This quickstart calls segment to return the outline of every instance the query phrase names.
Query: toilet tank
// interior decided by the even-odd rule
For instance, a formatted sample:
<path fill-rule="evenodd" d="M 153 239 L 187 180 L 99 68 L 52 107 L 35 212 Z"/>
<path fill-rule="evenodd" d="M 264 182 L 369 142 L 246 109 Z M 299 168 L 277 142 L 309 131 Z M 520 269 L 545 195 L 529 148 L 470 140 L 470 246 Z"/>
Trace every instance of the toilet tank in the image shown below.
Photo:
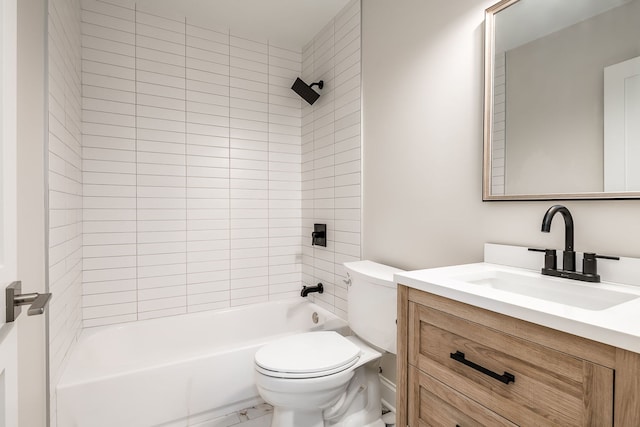
<path fill-rule="evenodd" d="M 366 260 L 354 262 L 344 263 L 350 283 L 348 287 L 348 316 L 349 326 L 357 336 L 377 347 L 394 354 L 396 353 L 397 286 L 393 279 L 393 274 L 403 270 Z"/>

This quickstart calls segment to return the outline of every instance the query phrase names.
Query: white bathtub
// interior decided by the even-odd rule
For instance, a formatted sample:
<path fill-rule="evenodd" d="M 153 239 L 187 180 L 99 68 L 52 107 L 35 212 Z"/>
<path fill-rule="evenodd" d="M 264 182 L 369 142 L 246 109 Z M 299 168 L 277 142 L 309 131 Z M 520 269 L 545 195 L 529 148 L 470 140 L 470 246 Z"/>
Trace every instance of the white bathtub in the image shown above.
<path fill-rule="evenodd" d="M 115 427 L 157 426 L 170 427 L 195 425 L 261 402 L 254 384 L 253 357 L 257 349 L 274 338 L 303 331 L 346 328 L 346 322 L 309 301 L 297 298 L 210 312 L 204 312 L 84 330 L 70 357 L 68 364 L 57 386 L 57 421 L 59 427 Z M 312 321 L 313 312 L 318 313 L 318 324 Z"/>

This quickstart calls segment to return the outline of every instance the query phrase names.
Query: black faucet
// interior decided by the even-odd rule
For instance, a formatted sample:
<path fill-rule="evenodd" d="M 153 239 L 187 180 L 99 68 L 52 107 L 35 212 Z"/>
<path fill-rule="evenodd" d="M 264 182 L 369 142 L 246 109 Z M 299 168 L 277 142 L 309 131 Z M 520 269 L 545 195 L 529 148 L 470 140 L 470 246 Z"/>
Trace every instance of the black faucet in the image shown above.
<path fill-rule="evenodd" d="M 574 237 L 574 225 L 572 216 L 569 210 L 565 206 L 559 205 L 554 205 L 549 208 L 543 217 L 541 231 L 548 233 L 550 232 L 551 224 L 553 218 L 556 213 L 561 213 L 565 223 L 565 248 L 563 252 L 563 270 L 573 272 L 576 270 L 575 266 Z"/>
<path fill-rule="evenodd" d="M 309 293 L 317 292 L 321 294 L 322 294 L 324 290 L 323 285 L 322 283 L 318 283 L 317 286 L 313 287 L 309 286 L 311 287 L 303 286 L 303 287 L 301 291 L 301 297 L 307 297 Z"/>
<path fill-rule="evenodd" d="M 596 258 L 619 260 L 619 257 L 614 257 L 599 255 L 592 253 L 584 253 L 582 272 L 576 272 L 576 255 L 574 249 L 574 225 L 572 215 L 566 207 L 561 205 L 554 205 L 549 208 L 543 217 L 541 231 L 546 233 L 550 232 L 551 224 L 553 218 L 556 213 L 562 214 L 565 224 L 565 248 L 563 252 L 563 269 L 557 269 L 556 249 L 541 249 L 529 248 L 530 251 L 537 251 L 545 253 L 544 266 L 541 271 L 542 274 L 552 276 L 590 282 L 600 282 L 600 277 L 597 272 Z"/>

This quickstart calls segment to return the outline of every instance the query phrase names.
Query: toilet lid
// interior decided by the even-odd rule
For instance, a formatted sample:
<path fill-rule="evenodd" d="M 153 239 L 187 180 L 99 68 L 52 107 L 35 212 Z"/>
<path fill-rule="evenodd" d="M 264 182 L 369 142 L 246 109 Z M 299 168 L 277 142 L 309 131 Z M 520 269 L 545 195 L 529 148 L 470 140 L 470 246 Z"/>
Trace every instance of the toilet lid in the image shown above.
<path fill-rule="evenodd" d="M 299 334 L 288 336 L 272 342 L 259 349 L 255 356 L 255 362 L 257 366 L 266 370 L 280 373 L 303 374 L 315 374 L 330 371 L 337 372 L 338 368 L 351 366 L 359 358 L 360 348 L 334 331 L 320 331 Z"/>

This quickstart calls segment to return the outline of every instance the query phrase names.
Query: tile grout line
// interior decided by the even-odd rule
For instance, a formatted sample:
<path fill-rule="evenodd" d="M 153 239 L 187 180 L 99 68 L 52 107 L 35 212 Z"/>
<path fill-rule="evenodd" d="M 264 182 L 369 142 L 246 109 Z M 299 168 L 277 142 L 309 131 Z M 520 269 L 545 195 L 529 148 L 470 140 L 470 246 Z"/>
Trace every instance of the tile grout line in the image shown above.
<path fill-rule="evenodd" d="M 227 305 L 231 307 L 231 293 L 232 289 L 231 282 L 231 276 L 233 256 L 233 252 L 231 246 L 232 226 L 233 222 L 232 217 L 232 209 L 231 205 L 232 197 L 231 195 L 232 191 L 231 162 L 232 164 L 231 153 L 231 71 L 231 31 L 229 27 L 227 30 L 227 42 L 228 52 L 227 56 L 228 60 L 228 67 L 227 72 L 229 80 L 228 91 L 228 102 L 227 113 L 229 133 L 227 139 L 228 169 L 227 168 L 228 180 L 228 193 L 227 197 L 228 203 L 228 221 L 229 221 L 227 237 L 227 244 L 229 251 L 227 288 L 228 287 Z"/>
<path fill-rule="evenodd" d="M 315 112 L 316 107 L 310 106 L 311 112 L 310 111 L 312 128 L 312 142 L 313 164 L 312 169 L 313 173 L 312 180 L 312 199 L 311 228 L 313 229 L 315 221 L 316 197 L 316 181 L 315 177 L 316 171 L 316 135 Z M 308 285 L 313 286 L 317 280 L 316 274 L 316 257 L 317 247 L 316 249 L 312 243 L 311 247 L 312 255 L 311 276 L 313 281 Z M 315 78 L 316 70 L 316 44 L 318 43 L 315 37 L 312 43 L 312 50 L 313 48 L 311 59 L 312 63 L 311 67 L 312 71 L 312 82 Z M 316 298 L 314 294 L 314 303 Z"/>
<path fill-rule="evenodd" d="M 187 117 L 187 53 L 187 18 L 185 15 L 184 20 L 184 70 L 185 74 L 184 81 L 184 135 L 185 139 L 184 144 L 185 180 L 184 207 L 185 205 L 185 233 L 184 237 L 185 241 L 185 262 L 184 285 L 185 307 L 185 313 L 189 313 L 188 290 L 188 238 L 189 234 L 188 227 L 189 222 L 188 215 L 188 146 Z"/>
<path fill-rule="evenodd" d="M 271 286 L 270 263 L 271 247 L 270 242 L 271 198 L 271 147 L 270 140 L 271 142 L 270 127 L 270 105 L 271 101 L 270 80 L 271 75 L 270 64 L 270 40 L 267 40 L 267 301 L 271 300 Z"/>
<path fill-rule="evenodd" d="M 135 252 L 136 256 L 135 265 L 135 282 L 136 290 L 135 294 L 136 308 L 136 320 L 139 320 L 139 298 L 138 275 L 138 265 L 139 261 L 138 252 L 139 248 L 138 243 L 138 193 L 139 189 L 138 182 L 138 87 L 137 46 L 137 24 L 138 19 L 137 2 L 134 6 L 134 72 L 135 86 L 134 97 L 135 109 L 134 113 L 135 121 L 135 140 L 134 144 L 136 173 L 136 182 L 135 225 Z"/>
<path fill-rule="evenodd" d="M 336 234 L 335 230 L 336 212 L 335 200 L 336 202 L 335 191 L 336 164 L 335 157 L 335 144 L 336 146 L 335 129 L 336 118 L 335 111 L 335 89 L 334 87 L 331 101 L 333 106 L 332 110 L 333 118 L 333 142 L 332 147 L 333 157 L 332 161 L 333 165 L 333 189 L 332 193 L 333 203 L 332 213 L 333 215 L 332 224 L 334 229 L 333 232 L 334 238 L 333 242 L 332 255 L 333 284 L 332 289 L 333 294 L 332 298 L 333 314 L 336 310 L 335 297 L 336 280 L 335 267 L 335 254 Z M 336 66 L 336 53 L 335 49 L 336 45 L 336 30 L 335 17 L 332 21 L 333 33 L 333 48 L 332 81 L 335 86 L 336 72 L 335 74 Z"/>

